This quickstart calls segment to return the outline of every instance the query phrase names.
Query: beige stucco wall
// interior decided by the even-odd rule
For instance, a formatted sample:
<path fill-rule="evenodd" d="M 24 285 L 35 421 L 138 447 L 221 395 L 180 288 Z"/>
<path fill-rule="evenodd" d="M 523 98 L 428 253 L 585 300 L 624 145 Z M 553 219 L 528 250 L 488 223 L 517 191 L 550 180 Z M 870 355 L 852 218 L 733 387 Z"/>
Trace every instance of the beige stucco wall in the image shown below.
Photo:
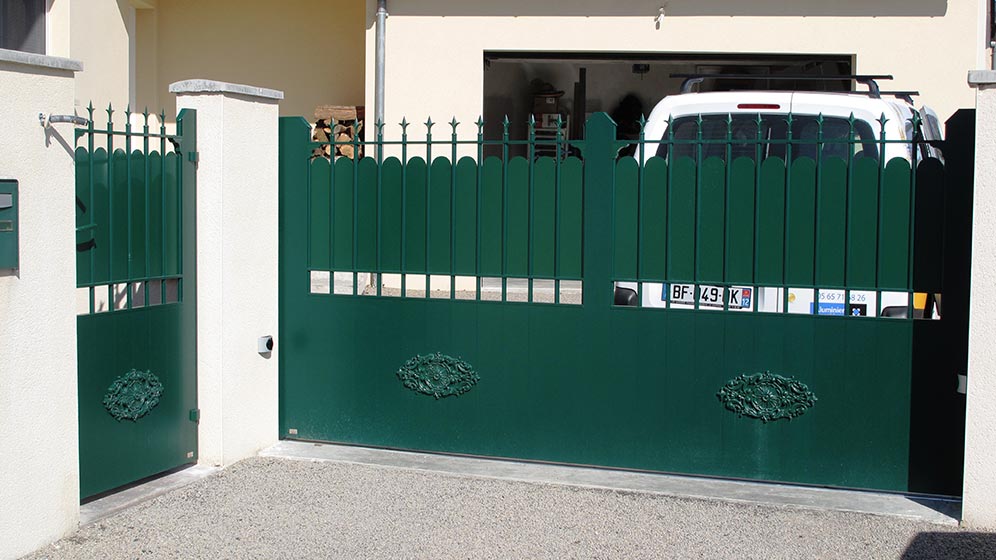
<path fill-rule="evenodd" d="M 0 86 L 3 102 L 3 125 L 0 129 L 0 178 L 18 180 L 20 200 L 20 270 L 0 270 L 0 559 L 16 558 L 77 528 L 79 499 L 75 292 L 75 209 L 73 205 L 74 171 L 70 145 L 73 141 L 72 125 L 56 125 L 48 135 L 38 121 L 39 112 L 71 112 L 74 92 L 73 72 L 0 61 Z"/>
<path fill-rule="evenodd" d="M 721 0 L 671 0 L 659 30 L 653 21 L 662 2 L 642 0 L 610 3 L 581 0 L 547 3 L 530 0 L 444 2 L 440 0 L 392 0 L 388 2 L 386 81 L 386 136 L 398 135 L 396 124 L 404 116 L 411 122 L 424 122 L 429 115 L 437 122 L 447 122 L 454 114 L 462 124 L 461 135 L 474 136 L 474 122 L 482 112 L 484 51 L 763 53 L 815 53 L 855 55 L 855 72 L 893 74 L 896 78 L 886 88 L 921 91 L 920 101 L 932 106 L 946 119 L 956 108 L 973 106 L 975 97 L 963 78 L 968 70 L 984 66 L 984 3 L 976 0 L 874 0 L 870 2 L 809 0 L 792 2 Z M 374 87 L 374 1 L 367 0 L 367 105 L 372 115 Z M 411 127 L 412 134 L 421 134 L 423 127 Z"/>
<path fill-rule="evenodd" d="M 188 79 L 201 78 L 269 87 L 284 91 L 286 97 L 279 107 L 281 115 L 300 115 L 312 118 L 315 106 L 321 104 L 362 105 L 364 101 L 364 6 L 362 0 L 286 0 L 279 2 L 264 0 L 171 0 L 159 2 L 156 9 L 140 14 L 140 18 L 155 18 L 157 32 L 155 38 L 156 98 L 148 99 L 147 82 L 140 86 L 139 106 L 169 106 L 173 101 L 166 91 L 170 83 Z M 137 48 L 142 61 L 150 50 L 142 44 L 148 37 L 140 36 Z M 146 21 L 140 29 L 145 30 L 150 24 Z"/>
<path fill-rule="evenodd" d="M 105 109 L 109 102 L 121 115 L 129 102 L 134 105 L 133 84 L 135 62 L 134 51 L 135 8 L 129 0 L 55 0 L 56 4 L 69 2 L 70 10 L 69 41 L 70 49 L 68 56 L 84 63 L 85 71 L 78 74 L 76 81 L 75 105 L 80 114 L 85 115 L 84 109 L 91 100 L 98 109 Z M 99 119 L 95 116 L 97 122 L 106 122 L 106 112 Z"/>
<path fill-rule="evenodd" d="M 198 329 L 198 405 L 202 412 L 199 427 L 199 459 L 202 464 L 223 466 L 256 454 L 261 449 L 278 442 L 278 426 L 277 316 L 278 166 L 278 103 L 276 99 L 221 92 L 196 92 L 177 95 L 177 109 L 197 109 L 198 129 L 197 263 Z M 258 354 L 258 337 L 273 334 L 277 343 L 271 355 Z"/>

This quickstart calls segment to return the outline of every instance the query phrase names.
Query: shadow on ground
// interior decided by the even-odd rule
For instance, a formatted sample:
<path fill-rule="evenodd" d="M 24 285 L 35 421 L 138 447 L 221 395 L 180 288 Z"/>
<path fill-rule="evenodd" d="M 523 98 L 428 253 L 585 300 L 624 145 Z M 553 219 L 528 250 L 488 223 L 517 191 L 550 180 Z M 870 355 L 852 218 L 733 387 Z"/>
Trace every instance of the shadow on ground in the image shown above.
<path fill-rule="evenodd" d="M 910 542 L 901 558 L 903 560 L 932 560 L 936 559 L 983 560 L 991 560 L 996 550 L 996 534 L 971 532 L 923 532 L 916 535 Z"/>

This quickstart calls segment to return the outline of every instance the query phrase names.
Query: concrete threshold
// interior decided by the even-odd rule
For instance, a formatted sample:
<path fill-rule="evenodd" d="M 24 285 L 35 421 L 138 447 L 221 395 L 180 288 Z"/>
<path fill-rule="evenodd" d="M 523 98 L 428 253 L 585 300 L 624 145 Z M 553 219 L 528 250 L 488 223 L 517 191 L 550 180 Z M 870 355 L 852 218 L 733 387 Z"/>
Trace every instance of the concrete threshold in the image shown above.
<path fill-rule="evenodd" d="M 958 525 L 961 504 L 960 500 L 888 493 L 808 487 L 779 484 L 645 473 L 586 467 L 578 467 L 408 452 L 339 445 L 286 441 L 281 442 L 260 452 L 260 456 L 302 460 L 328 461 L 419 470 L 457 475 L 660 495 L 664 496 L 801 508 L 814 510 L 850 512 L 898 517 L 945 525 Z"/>
<path fill-rule="evenodd" d="M 136 485 L 87 503 L 80 506 L 80 527 L 85 526 L 166 493 L 180 488 L 202 479 L 221 470 L 219 467 L 194 465 L 188 468 Z"/>

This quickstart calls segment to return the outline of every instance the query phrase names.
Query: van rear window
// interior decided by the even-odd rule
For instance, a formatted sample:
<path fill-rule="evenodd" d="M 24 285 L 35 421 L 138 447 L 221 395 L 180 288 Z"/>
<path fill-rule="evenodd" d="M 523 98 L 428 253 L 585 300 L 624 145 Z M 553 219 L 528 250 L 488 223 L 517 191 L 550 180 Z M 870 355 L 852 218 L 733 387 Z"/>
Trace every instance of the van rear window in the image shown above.
<path fill-rule="evenodd" d="M 878 158 L 878 148 L 872 127 L 865 121 L 855 120 L 853 137 L 848 119 L 832 117 L 823 117 L 822 141 L 818 135 L 819 128 L 816 116 L 794 115 L 792 127 L 792 160 L 807 156 L 816 160 L 819 143 L 823 143 L 823 158 L 834 157 L 847 158 L 849 151 L 856 158 Z M 785 158 L 788 149 L 786 114 L 762 114 L 759 126 L 757 115 L 739 114 L 732 116 L 730 152 L 732 158 L 747 157 L 752 159 L 772 157 Z M 727 151 L 727 115 L 723 114 L 701 115 L 701 143 L 698 139 L 697 116 L 679 117 L 672 122 L 674 143 L 669 149 L 677 156 L 697 157 L 701 146 L 701 158 L 718 157 L 725 160 Z M 664 136 L 656 154 L 667 159 L 669 152 L 668 134 Z"/>

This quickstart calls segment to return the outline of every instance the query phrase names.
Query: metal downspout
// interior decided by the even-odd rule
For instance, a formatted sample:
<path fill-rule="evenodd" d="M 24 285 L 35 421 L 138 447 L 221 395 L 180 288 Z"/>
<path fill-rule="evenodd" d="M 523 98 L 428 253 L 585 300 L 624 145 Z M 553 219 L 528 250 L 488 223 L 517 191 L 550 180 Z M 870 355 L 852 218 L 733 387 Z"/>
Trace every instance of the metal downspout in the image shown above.
<path fill-rule="evenodd" d="M 386 20 L 388 16 L 387 7 L 387 0 L 378 0 L 377 4 L 376 19 L 376 45 L 375 78 L 375 125 L 379 123 L 384 123 L 385 83 L 385 56 L 386 34 Z"/>

